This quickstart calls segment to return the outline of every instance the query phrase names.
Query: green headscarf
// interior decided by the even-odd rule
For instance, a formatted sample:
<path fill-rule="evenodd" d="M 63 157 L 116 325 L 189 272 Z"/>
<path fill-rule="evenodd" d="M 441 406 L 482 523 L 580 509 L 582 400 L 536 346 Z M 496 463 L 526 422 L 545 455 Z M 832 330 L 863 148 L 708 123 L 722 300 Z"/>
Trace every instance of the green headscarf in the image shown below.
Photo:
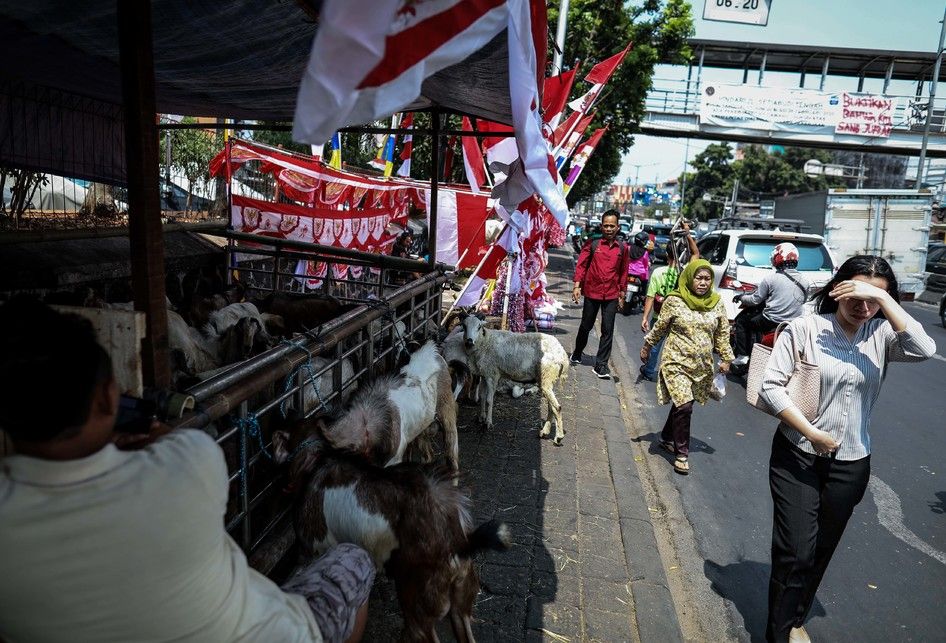
<path fill-rule="evenodd" d="M 702 296 L 697 295 L 693 290 L 693 281 L 697 272 L 702 269 L 707 269 L 712 276 L 713 271 L 710 263 L 704 259 L 696 259 L 687 263 L 679 278 L 677 288 L 668 294 L 668 296 L 676 296 L 682 299 L 691 310 L 705 312 L 712 310 L 720 300 L 720 295 L 712 290 L 712 282 L 708 292 Z"/>

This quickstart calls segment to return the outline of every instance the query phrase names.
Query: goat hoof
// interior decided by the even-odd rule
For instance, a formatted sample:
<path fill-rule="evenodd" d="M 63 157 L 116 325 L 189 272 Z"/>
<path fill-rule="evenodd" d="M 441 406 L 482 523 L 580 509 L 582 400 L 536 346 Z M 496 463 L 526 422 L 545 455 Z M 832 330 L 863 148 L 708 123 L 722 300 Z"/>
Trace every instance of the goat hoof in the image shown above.
<path fill-rule="evenodd" d="M 556 436 L 553 440 L 553 444 L 558 447 L 562 446 L 563 442 L 563 436 Z"/>

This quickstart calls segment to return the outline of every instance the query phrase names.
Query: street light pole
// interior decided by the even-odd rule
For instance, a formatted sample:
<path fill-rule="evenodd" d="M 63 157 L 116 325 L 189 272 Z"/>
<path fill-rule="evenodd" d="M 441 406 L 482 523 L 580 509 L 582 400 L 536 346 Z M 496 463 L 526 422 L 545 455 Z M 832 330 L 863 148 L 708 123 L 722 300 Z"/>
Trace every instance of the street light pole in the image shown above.
<path fill-rule="evenodd" d="M 944 44 L 944 40 L 946 40 L 946 8 L 944 8 L 944 15 L 941 24 L 941 30 L 937 52 L 937 55 L 932 76 L 927 111 L 917 172 L 916 187 L 918 189 L 922 188 L 922 183 L 928 143 L 928 139 L 931 126 L 931 121 L 934 108 L 934 102 L 940 71 L 943 54 Z"/>

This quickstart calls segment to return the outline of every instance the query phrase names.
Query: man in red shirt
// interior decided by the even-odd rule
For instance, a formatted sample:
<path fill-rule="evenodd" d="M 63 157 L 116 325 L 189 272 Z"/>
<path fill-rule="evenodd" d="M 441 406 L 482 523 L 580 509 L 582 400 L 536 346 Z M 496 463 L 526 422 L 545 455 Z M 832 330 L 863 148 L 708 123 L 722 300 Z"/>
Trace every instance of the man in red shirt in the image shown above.
<path fill-rule="evenodd" d="M 623 308 L 627 281 L 628 253 L 624 243 L 615 239 L 620 225 L 617 210 L 608 210 L 602 217 L 602 238 L 597 241 L 589 241 L 582 249 L 577 262 L 572 296 L 575 303 L 579 303 L 580 297 L 584 295 L 582 318 L 571 359 L 571 364 L 580 364 L 589 333 L 593 327 L 599 311 L 601 311 L 601 328 L 600 339 L 593 372 L 601 379 L 611 379 L 608 364 L 611 351 L 616 310 Z"/>

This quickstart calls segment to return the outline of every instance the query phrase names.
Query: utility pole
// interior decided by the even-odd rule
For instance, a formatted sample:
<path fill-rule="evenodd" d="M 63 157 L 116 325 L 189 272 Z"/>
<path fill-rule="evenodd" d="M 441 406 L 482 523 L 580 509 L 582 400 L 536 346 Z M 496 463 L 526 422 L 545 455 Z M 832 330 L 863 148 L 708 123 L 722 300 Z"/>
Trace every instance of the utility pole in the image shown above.
<path fill-rule="evenodd" d="M 930 90 L 921 148 L 918 165 L 916 183 L 916 188 L 920 189 L 922 185 L 931 121 L 934 108 L 934 101 L 939 80 L 940 69 L 943 55 L 944 43 L 946 39 L 946 8 L 944 8 L 944 15 L 941 21 L 941 29 L 936 59 L 931 80 Z"/>
<path fill-rule="evenodd" d="M 732 195 L 731 207 L 730 216 L 735 217 L 737 213 L 737 202 L 739 190 L 739 180 L 738 178 L 734 180 L 734 184 L 733 188 Z"/>
<path fill-rule="evenodd" d="M 567 16 L 570 0 L 560 0 L 559 13 L 557 25 L 556 41 L 556 51 L 553 60 L 553 68 L 558 74 L 562 73 L 562 62 L 564 50 L 567 24 Z"/>

